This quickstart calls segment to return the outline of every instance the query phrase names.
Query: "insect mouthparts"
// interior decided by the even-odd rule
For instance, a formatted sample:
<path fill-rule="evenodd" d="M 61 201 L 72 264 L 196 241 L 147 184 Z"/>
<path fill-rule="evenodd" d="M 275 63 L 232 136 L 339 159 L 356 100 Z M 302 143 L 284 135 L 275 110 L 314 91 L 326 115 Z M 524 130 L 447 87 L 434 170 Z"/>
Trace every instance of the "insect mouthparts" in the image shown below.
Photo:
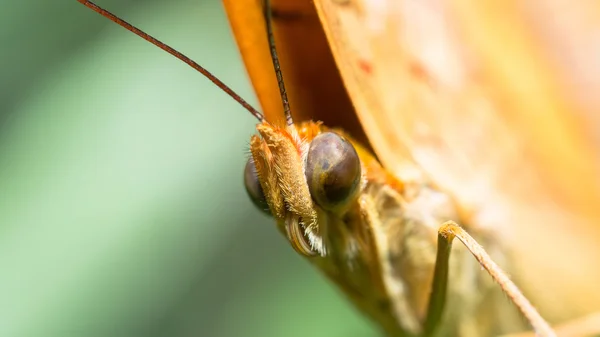
<path fill-rule="evenodd" d="M 299 216 L 292 213 L 293 212 L 288 212 L 285 221 L 284 228 L 285 226 L 286 235 L 292 246 L 298 253 L 307 256 L 314 256 L 316 255 L 325 256 L 325 250 L 321 238 L 316 235 L 302 220 Z"/>

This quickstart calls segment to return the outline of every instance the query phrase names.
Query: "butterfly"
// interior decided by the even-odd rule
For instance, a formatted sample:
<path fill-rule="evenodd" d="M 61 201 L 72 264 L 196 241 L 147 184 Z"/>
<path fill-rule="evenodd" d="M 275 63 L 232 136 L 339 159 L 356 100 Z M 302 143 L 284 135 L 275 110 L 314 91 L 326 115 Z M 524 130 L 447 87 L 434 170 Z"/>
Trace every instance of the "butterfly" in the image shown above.
<path fill-rule="evenodd" d="M 301 252 L 306 253 L 311 253 L 315 252 L 322 255 L 325 255 L 325 248 L 319 246 L 319 244 L 315 244 L 315 241 L 309 237 L 310 244 L 303 246 L 301 241 L 303 240 L 302 233 L 299 234 L 289 230 L 290 229 L 286 227 L 288 238 L 296 238 L 297 243 L 291 240 L 293 245 Z M 461 205 L 459 208 L 461 217 L 464 218 L 474 217 L 476 212 L 478 216 L 479 214 L 480 208 L 478 207 L 471 208 L 465 207 Z M 360 70 L 369 73 L 373 70 L 372 65 L 369 61 L 364 59 L 357 63 Z M 286 13 L 284 11 L 279 14 L 283 17 L 289 16 L 293 19 L 295 17 L 301 21 L 302 19 L 302 15 L 298 15 L 298 13 Z M 316 136 L 312 133 L 317 133 L 311 130 L 311 125 L 305 130 L 302 134 L 306 137 L 310 138 Z M 259 131 L 262 135 L 264 139 L 266 139 L 272 136 L 269 130 L 259 128 Z M 404 164 L 401 167 L 402 170 L 398 169 L 400 173 L 395 173 L 399 176 L 405 176 L 404 169 L 405 169 Z M 336 2 L 335 5 L 344 6 L 348 6 L 348 2 L 345 1 L 341 2 Z M 271 211 L 274 211 L 273 203 L 272 200 L 269 204 Z M 355 100 L 354 95 L 352 95 L 352 90 L 349 89 L 352 99 Z M 255 161 L 255 165 L 257 165 L 256 160 L 258 156 L 252 155 Z M 298 225 L 298 219 L 291 222 L 292 223 Z M 404 149 L 410 154 L 411 149 L 410 146 L 408 149 Z M 323 208 L 326 208 L 322 202 L 318 204 Z M 262 115 L 255 115 L 262 121 Z M 357 151 L 361 153 L 365 150 L 360 148 Z M 361 266 L 349 266 L 349 268 L 356 268 Z M 266 144 L 266 146 L 273 146 L 273 144 Z M 304 218 L 307 219 L 311 217 L 308 215 Z M 319 132 L 324 133 L 323 130 L 319 130 Z M 310 153 L 309 155 L 308 161 L 310 161 Z M 270 110 L 266 109 L 264 110 L 268 112 Z M 471 317 L 473 322 L 474 317 L 475 316 Z M 292 228 L 295 226 L 287 226 Z M 353 103 L 357 106 L 359 104 Z M 344 73 L 342 70 L 342 76 Z M 314 126 L 318 128 L 318 125 Z M 460 198 L 456 198 L 460 201 Z M 301 213 L 300 211 L 295 213 Z M 379 156 L 382 157 L 381 153 Z M 294 228 L 298 228 L 297 226 Z M 428 172 L 427 170 L 424 171 Z M 417 72 L 420 73 L 420 71 Z M 263 187 L 264 190 L 264 184 Z"/>
<path fill-rule="evenodd" d="M 599 275 L 600 250 L 595 242 L 600 230 L 598 163 L 600 158 L 594 140 L 600 125 L 593 112 L 600 104 L 589 95 L 600 82 L 580 69 L 597 70 L 597 64 L 583 52 L 598 23 L 588 2 L 576 8 L 563 3 L 518 5 L 442 4 L 437 2 L 383 1 L 328 1 L 307 2 L 274 1 L 276 36 L 291 101 L 299 118 L 322 119 L 360 134 L 348 103 L 354 107 L 375 152 L 386 168 L 397 175 L 405 175 L 410 161 L 415 162 L 427 177 L 457 200 L 463 222 L 487 233 L 498 250 L 498 257 L 544 316 L 557 324 L 600 309 L 600 294 L 594 285 Z M 225 5 L 249 73 L 265 111 L 273 111 L 273 119 L 282 117 L 272 74 L 259 3 L 251 1 L 224 1 Z M 561 4 L 565 10 L 557 22 L 540 19 L 561 11 Z M 577 277 L 567 279 L 556 276 L 565 274 Z M 568 53 L 557 46 L 569 46 Z"/>

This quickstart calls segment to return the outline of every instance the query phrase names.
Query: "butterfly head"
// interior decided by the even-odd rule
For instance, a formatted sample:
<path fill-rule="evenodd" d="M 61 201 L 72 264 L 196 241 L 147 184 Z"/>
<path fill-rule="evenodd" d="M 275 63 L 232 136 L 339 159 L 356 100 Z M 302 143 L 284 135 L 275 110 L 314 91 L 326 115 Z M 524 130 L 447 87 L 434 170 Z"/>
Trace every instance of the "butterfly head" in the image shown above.
<path fill-rule="evenodd" d="M 323 219 L 329 214 L 343 212 L 356 197 L 360 188 L 362 175 L 360 159 L 353 145 L 341 134 L 326 130 L 319 123 L 309 122 L 283 127 L 273 126 L 265 121 L 257 125 L 257 135 L 252 136 L 250 143 L 251 155 L 247 163 L 244 176 L 246 189 L 250 197 L 257 206 L 266 211 L 274 217 L 295 250 L 306 256 L 319 255 L 326 256 L 326 244 L 323 237 Z"/>

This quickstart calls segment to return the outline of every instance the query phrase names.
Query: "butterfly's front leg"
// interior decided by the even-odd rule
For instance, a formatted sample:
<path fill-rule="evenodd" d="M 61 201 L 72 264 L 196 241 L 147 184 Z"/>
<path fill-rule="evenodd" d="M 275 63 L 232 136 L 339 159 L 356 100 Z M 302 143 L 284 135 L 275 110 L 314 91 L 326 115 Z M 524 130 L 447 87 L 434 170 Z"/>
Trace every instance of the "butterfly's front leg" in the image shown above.
<path fill-rule="evenodd" d="M 585 337 L 600 336 L 600 312 L 595 312 L 595 313 L 582 317 L 577 318 L 555 327 L 554 329 L 560 337 Z M 503 335 L 500 337 L 535 337 L 535 332 L 522 332 L 524 333 L 519 333 L 507 335 Z"/>
<path fill-rule="evenodd" d="M 502 290 L 510 299 L 525 317 L 529 322 L 538 336 L 556 336 L 556 334 L 550 326 L 541 316 L 529 301 L 507 275 L 491 258 L 479 244 L 462 228 L 453 221 L 448 221 L 441 226 L 438 231 L 438 244 L 434 276 L 426 319 L 425 324 L 425 335 L 431 335 L 439 325 L 445 304 L 448 280 L 449 265 L 449 261 L 452 242 L 454 238 L 458 238 L 472 254 L 483 268 L 490 274 L 495 282 L 499 284 Z"/>
<path fill-rule="evenodd" d="M 378 265 L 381 270 L 380 274 L 381 280 L 386 290 L 390 300 L 389 302 L 393 313 L 398 322 L 403 334 L 407 332 L 415 334 L 419 334 L 422 328 L 417 314 L 409 302 L 405 284 L 393 276 L 394 274 L 392 270 L 394 267 L 390 261 L 385 258 L 380 258 Z M 377 199 L 365 192 L 360 198 L 360 207 L 363 220 L 371 229 L 371 233 L 373 241 L 373 246 L 377 256 L 386 257 L 390 255 L 390 248 L 385 243 L 389 240 L 387 232 L 381 229 L 385 227 L 382 218 L 382 210 L 377 207 Z M 399 333 L 393 328 L 388 328 L 388 334 L 394 336 Z"/>

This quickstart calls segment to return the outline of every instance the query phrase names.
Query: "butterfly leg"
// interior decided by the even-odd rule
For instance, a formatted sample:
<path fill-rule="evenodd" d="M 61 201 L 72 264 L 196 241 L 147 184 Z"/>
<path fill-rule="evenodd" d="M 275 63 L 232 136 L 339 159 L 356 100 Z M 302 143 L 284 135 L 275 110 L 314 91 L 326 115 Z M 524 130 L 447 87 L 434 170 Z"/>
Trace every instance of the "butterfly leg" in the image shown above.
<path fill-rule="evenodd" d="M 600 311 L 592 314 L 572 320 L 554 327 L 555 330 L 560 337 L 585 337 L 600 336 Z M 536 335 L 532 332 L 525 332 L 523 333 L 519 333 L 500 336 L 503 337 L 533 337 Z"/>
<path fill-rule="evenodd" d="M 516 286 L 509 278 L 505 272 L 498 266 L 478 243 L 462 228 L 452 221 L 448 221 L 441 226 L 438 230 L 438 246 L 432 287 L 427 314 L 425 322 L 425 336 L 432 335 L 436 327 L 439 325 L 445 304 L 447 288 L 449 267 L 449 261 L 452 242 L 457 237 L 466 247 L 478 261 L 516 306 L 530 323 L 537 335 L 546 337 L 557 336 L 553 330 Z"/>

